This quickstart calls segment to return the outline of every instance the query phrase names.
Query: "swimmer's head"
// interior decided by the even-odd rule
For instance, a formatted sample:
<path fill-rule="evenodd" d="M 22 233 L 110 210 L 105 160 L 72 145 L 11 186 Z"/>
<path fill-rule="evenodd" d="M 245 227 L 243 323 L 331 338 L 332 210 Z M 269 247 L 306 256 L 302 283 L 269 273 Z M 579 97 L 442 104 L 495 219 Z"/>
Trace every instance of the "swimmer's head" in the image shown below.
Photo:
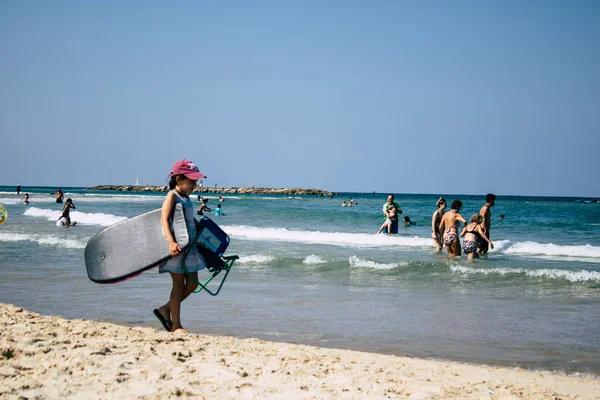
<path fill-rule="evenodd" d="M 479 223 L 483 222 L 483 217 L 479 214 L 473 214 L 470 219 L 470 222 L 474 222 L 479 224 Z"/>
<path fill-rule="evenodd" d="M 451 209 L 459 211 L 462 206 L 462 202 L 458 199 L 454 199 L 451 205 Z"/>

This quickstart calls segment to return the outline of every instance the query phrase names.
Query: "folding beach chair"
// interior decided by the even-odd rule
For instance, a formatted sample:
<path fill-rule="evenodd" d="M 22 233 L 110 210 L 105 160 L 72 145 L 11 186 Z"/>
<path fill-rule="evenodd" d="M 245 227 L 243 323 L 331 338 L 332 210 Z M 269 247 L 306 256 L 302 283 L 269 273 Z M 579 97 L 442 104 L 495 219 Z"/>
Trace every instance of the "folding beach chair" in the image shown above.
<path fill-rule="evenodd" d="M 182 268 L 188 276 L 195 280 L 199 287 L 194 292 L 195 294 L 203 290 L 215 297 L 220 291 L 235 261 L 239 258 L 237 255 L 225 256 L 223 255 L 229 244 L 230 240 L 227 234 L 214 222 L 209 218 L 203 216 L 200 220 L 196 221 L 196 234 L 192 241 L 185 251 L 185 255 L 182 259 Z M 193 247 L 191 246 L 195 246 L 204 259 L 207 265 L 207 270 L 211 275 L 202 283 L 198 280 L 186 270 L 185 265 L 186 256 Z M 225 272 L 217 289 L 213 291 L 208 288 L 208 284 L 223 271 Z"/>

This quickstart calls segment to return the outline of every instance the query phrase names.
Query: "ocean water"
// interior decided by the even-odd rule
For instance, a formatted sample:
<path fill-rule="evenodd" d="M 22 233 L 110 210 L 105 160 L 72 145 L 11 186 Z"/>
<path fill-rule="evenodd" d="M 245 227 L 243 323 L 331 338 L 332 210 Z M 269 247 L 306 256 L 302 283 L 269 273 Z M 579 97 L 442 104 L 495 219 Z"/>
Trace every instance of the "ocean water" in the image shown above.
<path fill-rule="evenodd" d="M 416 226 L 400 227 L 398 235 L 376 235 L 383 220 L 381 209 L 387 194 L 345 193 L 331 200 L 305 196 L 281 197 L 249 195 L 224 195 L 224 217 L 209 215 L 232 237 L 228 253 L 240 255 L 220 295 L 213 297 L 205 293 L 193 294 L 182 306 L 183 325 L 192 332 L 235 336 L 464 362 L 596 375 L 600 374 L 600 204 L 579 198 L 552 198 L 499 196 L 493 209 L 492 239 L 497 247 L 486 257 L 472 261 L 434 252 L 430 224 L 438 195 L 397 194 L 397 201 Z M 87 278 L 83 255 L 86 242 L 105 226 L 160 207 L 165 193 L 154 194 L 87 191 L 81 188 L 62 188 L 78 208 L 70 214 L 79 225 L 67 229 L 54 226 L 63 205 L 55 203 L 51 187 L 24 187 L 31 197 L 31 203 L 24 206 L 12 187 L 0 187 L 0 202 L 6 206 L 10 217 L 0 228 L 0 302 L 15 304 L 40 313 L 161 328 L 151 311 L 168 300 L 171 279 L 154 269 L 128 281 L 111 285 L 97 285 Z M 461 213 L 467 218 L 484 204 L 483 196 L 445 195 L 449 202 L 458 197 L 465 203 Z M 341 208 L 341 202 L 351 197 L 359 203 L 353 208 Z M 216 207 L 218 195 L 209 195 L 209 206 Z"/>

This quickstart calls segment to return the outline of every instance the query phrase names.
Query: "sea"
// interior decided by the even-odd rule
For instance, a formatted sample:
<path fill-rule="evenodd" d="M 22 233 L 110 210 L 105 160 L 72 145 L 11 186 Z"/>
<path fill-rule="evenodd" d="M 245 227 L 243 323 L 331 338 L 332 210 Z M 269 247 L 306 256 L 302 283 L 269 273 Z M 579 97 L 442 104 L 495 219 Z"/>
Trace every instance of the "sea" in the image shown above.
<path fill-rule="evenodd" d="M 395 193 L 397 202 L 415 224 L 409 227 L 400 226 L 398 235 L 376 234 L 384 220 L 382 209 L 388 193 L 341 193 L 332 199 L 309 196 L 239 195 L 223 194 L 223 216 L 209 215 L 232 239 L 226 254 L 239 256 L 218 297 L 203 292 L 191 295 L 182 305 L 182 323 L 190 332 L 302 344 L 476 364 L 483 364 L 598 377 L 600 373 L 600 203 L 584 198 L 499 196 L 492 210 L 491 237 L 496 247 L 478 260 L 448 257 L 445 252 L 436 254 L 431 237 L 431 219 L 438 196 L 444 195 L 449 203 L 457 197 L 464 203 L 461 213 L 467 219 L 485 204 L 484 195 L 414 194 Z M 30 196 L 30 205 L 23 204 L 14 187 L 0 186 L 0 202 L 8 211 L 8 219 L 0 227 L 0 301 L 41 313 L 163 329 L 151 310 L 168 301 L 172 280 L 154 268 L 132 279 L 115 284 L 98 284 L 88 280 L 83 251 L 90 238 L 109 225 L 161 207 L 165 193 L 93 191 L 72 187 L 62 189 L 77 207 L 70 213 L 76 227 L 55 226 L 63 205 L 55 203 L 54 187 L 22 187 Z M 219 203 L 218 194 L 205 194 L 212 209 Z M 351 198 L 357 203 L 354 207 L 340 207 Z"/>

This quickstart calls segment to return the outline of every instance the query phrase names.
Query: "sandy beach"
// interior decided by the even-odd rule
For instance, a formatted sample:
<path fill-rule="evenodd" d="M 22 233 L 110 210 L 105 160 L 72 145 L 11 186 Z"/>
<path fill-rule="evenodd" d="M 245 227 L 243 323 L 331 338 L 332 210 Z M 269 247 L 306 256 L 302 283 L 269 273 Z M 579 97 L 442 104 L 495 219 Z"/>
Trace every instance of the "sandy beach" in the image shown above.
<path fill-rule="evenodd" d="M 129 327 L 85 320 L 69 320 L 54 316 L 43 316 L 12 305 L 0 304 L 0 398 L 168 398 L 185 397 L 208 398 L 289 398 L 293 399 L 354 398 L 376 399 L 393 398 L 422 399 L 600 399 L 600 380 L 520 370 L 471 365 L 291 344 L 186 333 L 172 334 L 147 327 Z"/>

